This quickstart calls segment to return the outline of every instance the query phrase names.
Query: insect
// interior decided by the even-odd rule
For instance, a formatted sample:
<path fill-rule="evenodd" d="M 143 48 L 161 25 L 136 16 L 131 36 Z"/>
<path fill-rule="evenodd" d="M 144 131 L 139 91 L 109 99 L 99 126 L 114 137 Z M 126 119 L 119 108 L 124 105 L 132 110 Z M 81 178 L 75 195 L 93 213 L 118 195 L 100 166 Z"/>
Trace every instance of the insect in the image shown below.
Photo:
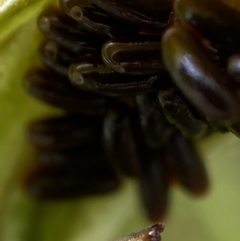
<path fill-rule="evenodd" d="M 199 8 L 195 0 L 158 1 L 76 0 L 59 0 L 59 6 L 48 6 L 38 18 L 38 26 L 46 39 L 39 48 L 43 66 L 31 69 L 24 81 L 27 91 L 35 97 L 47 103 L 63 109 L 66 113 L 61 116 L 31 122 L 27 131 L 29 140 L 38 150 L 38 160 L 26 178 L 26 185 L 32 195 L 44 199 L 74 198 L 89 195 L 99 194 L 115 190 L 120 184 L 120 180 L 125 176 L 138 180 L 140 196 L 148 217 L 154 221 L 162 220 L 167 212 L 170 186 L 179 185 L 192 195 L 201 195 L 207 192 L 209 185 L 208 175 L 203 162 L 194 145 L 194 140 L 215 131 L 225 132 L 230 131 L 239 136 L 239 105 L 238 86 L 239 72 L 238 39 L 233 32 L 238 28 L 239 9 L 235 9 L 231 4 L 222 1 L 217 9 L 211 7 L 217 0 L 202 1 Z M 219 20 L 218 14 L 223 14 L 224 21 Z"/>
<path fill-rule="evenodd" d="M 158 223 L 137 232 L 132 233 L 126 236 L 117 239 L 114 241 L 131 241 L 161 241 L 161 236 L 159 235 L 163 232 L 164 228 L 164 224 L 162 223 Z"/>

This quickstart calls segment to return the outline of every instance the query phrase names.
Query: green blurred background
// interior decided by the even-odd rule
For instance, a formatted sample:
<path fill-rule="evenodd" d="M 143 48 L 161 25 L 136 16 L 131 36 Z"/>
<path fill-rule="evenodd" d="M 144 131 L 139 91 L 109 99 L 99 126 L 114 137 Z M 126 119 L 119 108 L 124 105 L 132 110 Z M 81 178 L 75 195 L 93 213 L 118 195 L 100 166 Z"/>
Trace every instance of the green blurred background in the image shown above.
<path fill-rule="evenodd" d="M 56 110 L 44 105 L 28 96 L 22 88 L 22 79 L 25 71 L 31 62 L 37 59 L 36 48 L 39 41 L 39 34 L 36 28 L 35 19 L 45 3 L 51 1 L 41 0 L 0 0 L 0 133 L 0 241 L 108 241 L 124 234 L 140 229 L 149 224 L 145 217 L 138 200 L 136 183 L 127 180 L 120 190 L 110 195 L 67 202 L 39 202 L 29 197 L 23 190 L 21 181 L 27 168 L 33 160 L 33 151 L 25 140 L 24 126 L 30 119 L 56 112 Z M 182 190 L 177 189 L 171 191 L 171 203 L 168 217 L 165 221 L 166 227 L 163 236 L 163 240 L 168 241 L 182 240 L 201 241 L 216 241 L 237 240 L 239 236 L 240 211 L 240 192 L 239 187 L 240 177 L 239 173 L 240 169 L 240 143 L 238 139 L 230 134 L 212 136 L 198 144 L 200 150 L 205 158 L 212 184 L 209 193 L 206 197 L 198 199 L 190 197 Z"/>

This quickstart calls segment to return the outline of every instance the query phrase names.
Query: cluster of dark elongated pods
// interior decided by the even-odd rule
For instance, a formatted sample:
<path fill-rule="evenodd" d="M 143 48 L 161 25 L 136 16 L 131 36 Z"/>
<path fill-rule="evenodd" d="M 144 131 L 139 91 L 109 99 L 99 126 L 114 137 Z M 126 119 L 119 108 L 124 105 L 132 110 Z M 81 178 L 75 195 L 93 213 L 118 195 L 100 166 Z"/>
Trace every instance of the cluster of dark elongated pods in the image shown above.
<path fill-rule="evenodd" d="M 208 190 L 209 182 L 205 167 L 194 146 L 194 140 L 215 131 L 225 132 L 230 131 L 240 136 L 240 109 L 238 91 L 240 80 L 240 44 L 240 7 L 236 1 L 214 0 L 129 0 L 60 0 L 57 6 L 48 6 L 38 18 L 38 26 L 45 37 L 40 49 L 43 66 L 30 70 L 24 82 L 26 89 L 34 96 L 65 111 L 63 115 L 42 120 L 33 121 L 28 127 L 28 138 L 38 151 L 37 161 L 27 177 L 26 184 L 31 194 L 39 198 L 48 199 L 70 198 L 107 192 L 114 190 L 119 186 L 120 180 L 124 175 L 138 180 L 140 196 L 148 216 L 151 220 L 161 220 L 165 215 L 168 204 L 170 186 L 178 184 L 194 195 L 204 194 Z"/>

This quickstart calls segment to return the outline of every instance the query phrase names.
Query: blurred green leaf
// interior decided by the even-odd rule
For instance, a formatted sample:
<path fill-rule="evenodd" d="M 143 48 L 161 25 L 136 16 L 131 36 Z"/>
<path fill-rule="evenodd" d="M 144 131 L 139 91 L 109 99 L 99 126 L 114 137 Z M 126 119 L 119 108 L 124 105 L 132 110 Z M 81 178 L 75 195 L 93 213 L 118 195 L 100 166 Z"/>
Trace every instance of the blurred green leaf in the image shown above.
<path fill-rule="evenodd" d="M 22 186 L 24 173 L 34 156 L 31 148 L 26 144 L 24 136 L 24 125 L 32 118 L 57 111 L 29 97 L 22 88 L 22 79 L 27 68 L 37 57 L 36 51 L 39 39 L 39 35 L 35 23 L 37 14 L 47 1 L 40 0 L 36 1 L 30 0 L 6 1 L 0 0 L 0 108 L 1 112 L 0 139 L 0 241 L 88 241 L 92 240 L 107 241 L 129 232 L 139 229 L 148 224 L 138 200 L 136 183 L 127 181 L 121 190 L 110 195 L 66 202 L 39 202 L 30 198 L 25 192 Z M 199 148 L 206 159 L 212 181 L 212 187 L 207 197 L 200 199 L 191 198 L 181 190 L 173 190 L 171 194 L 171 207 L 169 211 L 169 216 L 166 221 L 166 229 L 163 235 L 165 241 L 175 240 L 208 241 L 215 241 L 236 240 L 238 236 L 238 229 L 240 218 L 238 211 L 240 207 L 239 176 L 240 165 L 239 161 L 240 155 L 239 140 L 228 133 L 227 135 L 217 135 L 210 137 L 199 144 Z"/>
<path fill-rule="evenodd" d="M 13 31 L 17 29 L 35 16 L 36 17 L 39 12 L 39 11 L 43 6 L 45 4 L 54 1 L 40 0 L 0 0 L 0 44 L 6 37 L 10 36 Z"/>

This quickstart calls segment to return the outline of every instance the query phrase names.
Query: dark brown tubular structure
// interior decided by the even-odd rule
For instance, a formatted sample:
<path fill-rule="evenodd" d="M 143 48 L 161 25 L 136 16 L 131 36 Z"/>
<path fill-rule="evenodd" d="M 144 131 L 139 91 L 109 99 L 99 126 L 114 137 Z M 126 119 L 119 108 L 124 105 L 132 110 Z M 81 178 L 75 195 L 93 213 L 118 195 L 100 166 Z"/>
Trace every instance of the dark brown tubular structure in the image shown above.
<path fill-rule="evenodd" d="M 43 199 L 52 199 L 71 198 L 104 193 L 116 189 L 124 175 L 139 180 L 139 188 L 140 196 L 149 218 L 154 221 L 163 219 L 167 211 L 170 187 L 180 185 L 191 195 L 202 195 L 208 190 L 209 184 L 207 173 L 203 162 L 194 146 L 194 140 L 214 131 L 226 132 L 230 131 L 239 137 L 240 133 L 240 111 L 238 91 L 240 79 L 240 56 L 239 52 L 240 28 L 240 11 L 233 2 L 214 0 L 174 0 L 165 0 L 59 0 L 59 6 L 48 6 L 38 18 L 38 26 L 45 37 L 40 49 L 43 66 L 30 70 L 24 81 L 27 91 L 38 99 L 64 110 L 64 115 L 43 120 L 33 121 L 27 128 L 28 139 L 37 149 L 37 161 L 26 177 L 26 186 L 33 196 Z"/>

